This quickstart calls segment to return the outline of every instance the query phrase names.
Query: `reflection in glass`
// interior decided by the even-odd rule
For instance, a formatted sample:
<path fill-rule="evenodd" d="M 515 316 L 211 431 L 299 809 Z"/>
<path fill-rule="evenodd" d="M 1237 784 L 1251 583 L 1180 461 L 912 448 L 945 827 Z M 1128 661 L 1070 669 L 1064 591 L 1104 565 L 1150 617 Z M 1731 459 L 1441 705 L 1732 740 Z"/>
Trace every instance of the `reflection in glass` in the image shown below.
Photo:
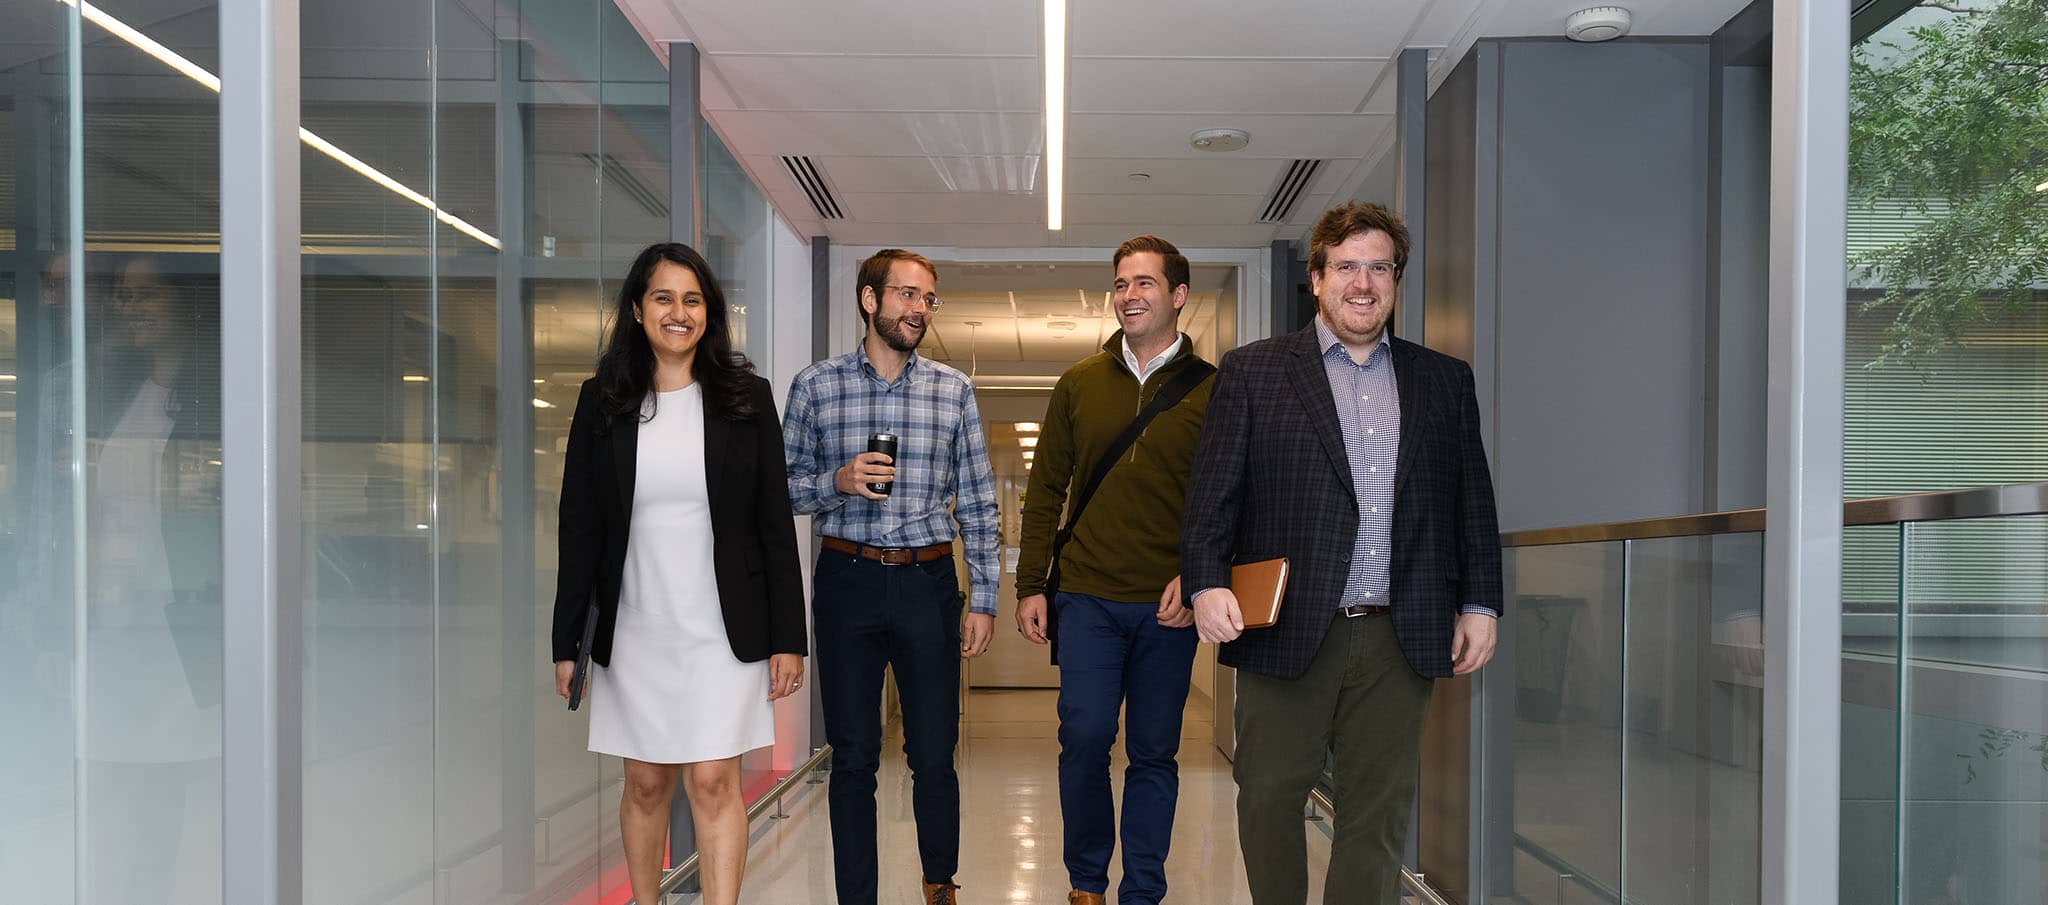
<path fill-rule="evenodd" d="M 0 289 L 6 297 L 0 409 L 5 425 L 0 467 L 8 492 L 0 560 L 0 634 L 10 652 L 0 748 L 0 880 L 10 901 L 206 903 L 220 898 L 221 626 L 217 95 L 96 23 L 136 14 L 135 3 L 114 1 L 101 6 L 97 20 L 78 20 L 84 56 L 67 53 L 65 34 L 77 9 L 53 3 L 10 6 L 3 19 L 14 68 L 0 76 Z M 210 61 L 214 8 L 188 3 L 189 13 L 142 29 L 173 53 Z M 71 195 L 73 159 L 82 161 L 83 197 Z M 85 144 L 73 148 L 67 136 L 74 121 Z M 83 95 L 70 95 L 72 74 L 79 74 Z"/>
<path fill-rule="evenodd" d="M 1513 861 L 1494 869 L 1510 872 L 1512 881 L 1490 880 L 1493 890 L 1509 890 L 1531 901 L 1592 901 L 1617 894 L 1621 886 L 1623 645 L 1625 641 L 1623 555 L 1621 542 L 1508 549 L 1504 561 L 1514 651 L 1511 799 L 1489 810 L 1487 821 L 1511 820 Z"/>

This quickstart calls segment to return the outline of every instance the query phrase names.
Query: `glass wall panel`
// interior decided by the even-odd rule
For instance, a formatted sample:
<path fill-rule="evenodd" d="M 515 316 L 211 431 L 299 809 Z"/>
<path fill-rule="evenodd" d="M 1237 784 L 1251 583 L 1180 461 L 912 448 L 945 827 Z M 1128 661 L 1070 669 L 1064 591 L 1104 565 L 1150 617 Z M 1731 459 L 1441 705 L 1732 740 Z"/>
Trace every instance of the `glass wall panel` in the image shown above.
<path fill-rule="evenodd" d="M 1876 5 L 1890 18 L 1860 22 L 1850 70 L 1848 323 L 1844 423 L 1844 492 L 1854 498 L 2048 480 L 2048 324 L 2048 209 L 2042 206 L 2041 148 L 2048 137 L 2048 79 L 2041 78 L 2040 49 L 2048 38 L 2048 1 L 1984 0 L 1958 4 Z M 2041 551 L 2048 548 L 2048 520 L 2029 516 L 1888 526 L 1844 536 L 1844 898 L 1908 903 L 2038 901 L 2047 895 L 2048 742 L 2043 742 L 2045 599 Z"/>
<path fill-rule="evenodd" d="M 1504 573 L 1514 651 L 1511 794 L 1490 800 L 1487 822 L 1507 821 L 1511 827 L 1513 858 L 1505 868 L 1512 878 L 1490 877 L 1489 887 L 1533 901 L 1591 905 L 1612 901 L 1621 886 L 1623 647 L 1625 641 L 1623 543 L 1594 543 L 1505 550 Z"/>
<path fill-rule="evenodd" d="M 1843 578 L 1843 634 L 1840 877 L 1841 902 L 1894 902 L 1899 802 L 1899 626 L 1901 607 L 1901 526 L 1847 526 L 1843 532 L 1844 548 L 1864 551 L 1858 561 L 1845 560 Z"/>
<path fill-rule="evenodd" d="M 1912 524 L 1904 530 L 1902 681 L 1899 771 L 1901 775 L 1899 882 L 1902 902 L 2030 902 L 2048 899 L 2048 724 L 2048 560 L 2041 555 L 2048 516 L 2018 516 L 1993 519 Z M 1974 599 L 1960 600 L 1949 577 L 1959 566 L 1948 553 L 1961 545 L 2002 551 L 2001 565 L 1976 576 Z"/>
<path fill-rule="evenodd" d="M 1905 10 L 1859 43 L 1852 56 L 1848 242 L 1850 287 L 1844 422 L 1844 490 L 1848 499 L 2048 479 L 2048 309 L 2048 206 L 2042 205 L 2042 149 L 2048 141 L 2048 82 L 2040 77 L 2041 48 L 2048 39 L 2048 1 L 1984 0 L 1960 4 L 1880 5 Z M 1988 591 L 1998 580 L 1982 572 Z"/>
<path fill-rule="evenodd" d="M 9 61 L 0 81 L 0 312 L 0 424 L 0 485 L 8 488 L 0 521 L 0 635 L 10 653 L 0 763 L 0 889 L 18 901 L 203 903 L 220 900 L 222 661 L 218 93 L 171 65 L 218 71 L 215 5 L 187 3 L 174 13 L 138 0 L 109 0 L 88 10 L 58 3 L 8 4 L 0 15 Z"/>
<path fill-rule="evenodd" d="M 1626 836 L 1623 887 L 1625 901 L 1665 905 L 1759 902 L 1760 894 L 1761 776 L 1764 654 L 1762 633 L 1763 545 L 1761 533 L 1635 541 L 1630 544 L 1624 754 Z"/>
<path fill-rule="evenodd" d="M 433 211 L 367 177 L 365 170 L 381 173 L 424 198 L 433 198 L 433 7 L 427 2 L 383 0 L 369 16 L 360 2 L 308 0 L 302 4 L 301 125 L 360 162 L 361 170 L 312 146 L 301 147 L 304 242 L 321 252 L 302 259 L 302 513 L 306 550 L 304 734 L 305 896 L 309 905 L 399 900 L 432 901 L 435 877 L 439 519 L 436 514 L 438 366 L 454 354 L 455 336 L 437 329 Z"/>
<path fill-rule="evenodd" d="M 734 346 L 758 362 L 766 361 L 768 350 L 766 331 L 771 319 L 765 316 L 769 283 L 771 243 L 769 208 L 764 198 L 707 121 L 702 124 L 702 165 L 700 183 L 703 193 L 702 250 L 721 282 L 733 311 Z"/>

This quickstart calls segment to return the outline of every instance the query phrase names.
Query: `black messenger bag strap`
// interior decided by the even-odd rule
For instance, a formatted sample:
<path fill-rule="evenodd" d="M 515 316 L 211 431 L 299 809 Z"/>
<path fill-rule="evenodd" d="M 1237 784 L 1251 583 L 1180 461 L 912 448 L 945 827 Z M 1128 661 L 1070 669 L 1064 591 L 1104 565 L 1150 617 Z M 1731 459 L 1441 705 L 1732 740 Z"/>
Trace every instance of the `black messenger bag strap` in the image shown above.
<path fill-rule="evenodd" d="M 1059 560 L 1062 551 L 1090 500 L 1106 476 L 1142 434 L 1152 419 L 1181 401 L 1197 386 L 1215 372 L 1214 366 L 1200 359 L 1196 359 L 1165 384 L 1116 438 L 1098 461 L 1091 475 L 1074 498 L 1067 521 L 1057 532 L 1053 541 L 1047 579 L 1043 593 L 1047 600 L 1047 634 L 1052 640 L 1054 662 L 1057 663 L 1057 641 L 1053 630 L 1054 612 L 1053 599 L 1057 592 L 1060 578 Z"/>

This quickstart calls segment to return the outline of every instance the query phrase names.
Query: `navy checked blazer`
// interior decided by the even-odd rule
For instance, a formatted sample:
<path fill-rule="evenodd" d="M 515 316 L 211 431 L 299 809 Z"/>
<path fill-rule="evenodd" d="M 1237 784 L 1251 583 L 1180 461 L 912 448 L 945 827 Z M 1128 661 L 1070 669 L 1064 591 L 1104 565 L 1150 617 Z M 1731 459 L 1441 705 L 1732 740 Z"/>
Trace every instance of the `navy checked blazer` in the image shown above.
<path fill-rule="evenodd" d="M 1276 625 L 1246 632 L 1220 649 L 1219 663 L 1260 674 L 1292 680 L 1304 672 L 1323 641 L 1349 572 L 1359 518 L 1346 449 L 1313 323 L 1303 331 L 1246 345 L 1223 356 L 1195 454 L 1182 533 L 1182 586 L 1191 592 L 1228 585 L 1231 565 L 1280 557 L 1291 559 L 1289 583 Z M 1418 674 L 1431 678 L 1452 676 L 1451 650 L 1456 619 L 1465 605 L 1502 613 L 1501 552 L 1493 488 L 1482 440 L 1472 371 L 1461 361 L 1395 337 L 1391 342 L 1401 408 L 1392 533 L 1391 620 L 1405 657 Z"/>

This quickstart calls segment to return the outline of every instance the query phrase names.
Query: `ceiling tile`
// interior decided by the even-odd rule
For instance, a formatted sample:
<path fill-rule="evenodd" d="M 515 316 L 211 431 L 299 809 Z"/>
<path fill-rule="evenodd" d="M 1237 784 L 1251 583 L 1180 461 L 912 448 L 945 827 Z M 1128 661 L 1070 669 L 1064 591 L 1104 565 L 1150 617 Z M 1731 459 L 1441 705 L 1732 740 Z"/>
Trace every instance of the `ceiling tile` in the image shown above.
<path fill-rule="evenodd" d="M 1285 3 L 1248 3 L 1241 0 L 1179 0 L 1167 16 L 1156 5 L 1133 3 L 1081 3 L 1071 5 L 1070 42 L 1075 55 L 1113 55 L 1150 54 L 1194 57 L 1273 56 L 1364 57 L 1393 55 L 1428 0 L 1291 0 Z"/>
<path fill-rule="evenodd" d="M 1097 157 L 1121 156 L 1175 158 L 1313 158 L 1358 157 L 1370 149 L 1366 141 L 1391 118 L 1371 115 L 1318 115 L 1256 114 L 1208 115 L 1172 114 L 1138 115 L 1071 114 L 1069 118 L 1070 155 Z M 1218 154 L 1196 150 L 1188 143 L 1191 133 L 1206 128 L 1239 128 L 1252 134 L 1250 145 L 1241 151 Z"/>
<path fill-rule="evenodd" d="M 1136 59 L 1074 59 L 1069 74 L 1072 108 L 1077 113 L 1144 111 L 1150 113 L 1269 112 L 1310 113 L 1352 113 L 1359 107 L 1387 62 L 1383 60 L 1248 60 L 1214 59 L 1158 60 Z"/>
<path fill-rule="evenodd" d="M 1041 177 L 1039 156 L 1022 156 L 924 157 L 868 157 L 828 156 L 812 158 L 836 192 L 855 193 L 1029 192 Z M 764 162 L 780 169 L 782 165 L 777 157 L 748 158 L 757 168 Z"/>
<path fill-rule="evenodd" d="M 1255 222 L 1267 201 L 1262 195 L 1119 195 L 1101 194 L 1097 195 L 1070 195 L 1066 200 L 1066 215 L 1070 223 L 1080 224 L 1146 221 L 1161 224 L 1153 230 L 1173 242 L 1173 227 L 1188 225 L 1240 225 Z"/>
<path fill-rule="evenodd" d="M 842 110 L 928 111 L 933 110 L 1008 111 L 1038 114 L 1042 109 L 1042 63 L 1037 57 L 958 58 L 954 57 L 746 55 L 719 55 L 709 58 L 720 74 L 734 86 L 734 106 L 752 109 L 821 111 Z"/>
<path fill-rule="evenodd" d="M 1070 157 L 1067 166 L 1067 184 L 1069 203 L 1079 194 L 1263 194 L 1271 190 L 1288 165 L 1286 160 L 1211 154 L 1179 159 L 1124 157 Z M 1149 178 L 1141 182 L 1129 179 L 1131 173 L 1145 173 Z"/>
<path fill-rule="evenodd" d="M 1044 219 L 1046 202 L 1041 198 L 1027 194 L 963 193 L 918 194 L 911 193 L 873 194 L 847 193 L 840 196 L 841 207 L 851 220 L 867 222 L 905 223 L 1009 223 Z"/>
<path fill-rule="evenodd" d="M 796 154 L 812 155 L 917 156 L 1032 155 L 1040 154 L 1043 140 L 1041 115 L 956 112 L 884 113 L 825 112 L 804 113 L 727 110 L 715 115 L 720 130 L 740 153 L 756 156 Z"/>
<path fill-rule="evenodd" d="M 748 0 L 742 4 L 717 0 L 620 0 L 636 12 L 647 6 L 653 15 L 638 16 L 658 41 L 693 40 L 708 52 L 778 52 L 829 53 L 855 51 L 915 53 L 941 52 L 968 55 L 1040 53 L 1043 8 L 1037 3 L 961 3 L 950 0 L 896 0 L 883 9 L 872 4 L 810 0 Z"/>

